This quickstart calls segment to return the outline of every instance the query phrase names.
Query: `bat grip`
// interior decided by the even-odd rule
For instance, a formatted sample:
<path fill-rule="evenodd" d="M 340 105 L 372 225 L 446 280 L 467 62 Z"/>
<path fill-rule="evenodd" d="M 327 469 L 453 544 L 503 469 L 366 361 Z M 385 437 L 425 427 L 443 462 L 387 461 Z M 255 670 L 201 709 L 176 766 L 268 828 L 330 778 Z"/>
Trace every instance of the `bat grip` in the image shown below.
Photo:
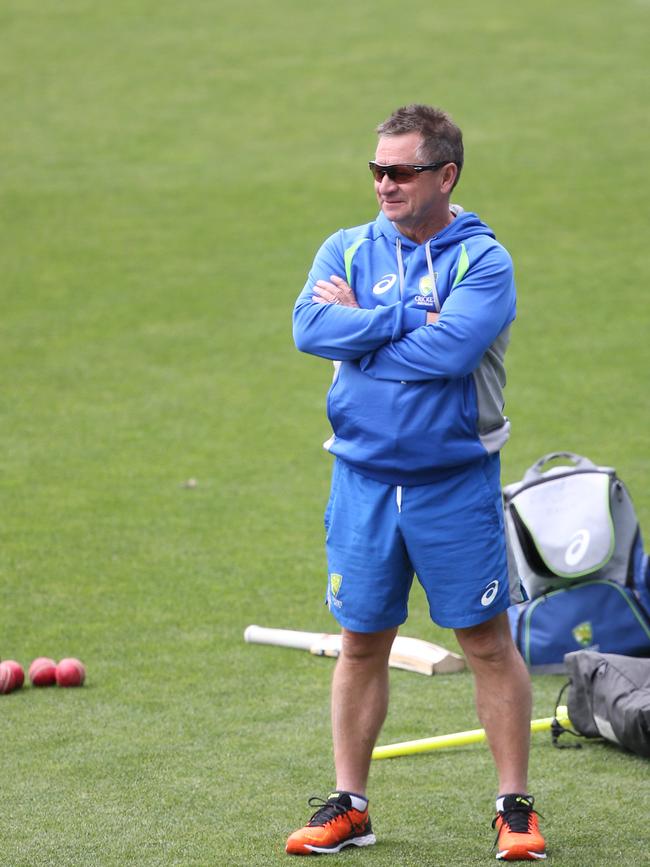
<path fill-rule="evenodd" d="M 308 650 L 313 646 L 315 638 L 318 636 L 313 633 L 291 630 L 270 628 L 253 625 L 249 625 L 244 632 L 244 638 L 246 642 L 287 647 L 297 649 Z"/>

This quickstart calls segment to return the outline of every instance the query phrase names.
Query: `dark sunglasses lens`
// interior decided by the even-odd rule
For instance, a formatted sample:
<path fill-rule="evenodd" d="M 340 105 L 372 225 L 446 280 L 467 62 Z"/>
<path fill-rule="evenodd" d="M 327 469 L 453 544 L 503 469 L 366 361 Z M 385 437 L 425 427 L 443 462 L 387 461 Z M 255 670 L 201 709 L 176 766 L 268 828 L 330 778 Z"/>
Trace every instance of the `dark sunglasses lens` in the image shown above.
<path fill-rule="evenodd" d="M 407 166 L 396 166 L 388 173 L 390 179 L 397 183 L 405 183 L 412 180 L 418 174 L 415 170 Z"/>
<path fill-rule="evenodd" d="M 381 166 L 374 163 L 370 163 L 370 169 L 376 181 L 380 183 L 383 178 L 387 174 L 390 180 L 397 183 L 404 183 L 410 181 L 417 173 L 410 167 L 403 165 Z"/>

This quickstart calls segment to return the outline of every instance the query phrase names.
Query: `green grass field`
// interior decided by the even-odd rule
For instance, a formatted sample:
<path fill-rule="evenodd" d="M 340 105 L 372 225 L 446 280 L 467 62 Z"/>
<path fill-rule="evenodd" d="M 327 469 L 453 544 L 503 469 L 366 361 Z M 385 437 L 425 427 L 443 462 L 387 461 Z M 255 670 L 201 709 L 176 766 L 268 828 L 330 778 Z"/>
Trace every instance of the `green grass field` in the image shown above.
<path fill-rule="evenodd" d="M 421 100 L 448 108 L 465 132 L 467 163 L 456 199 L 490 223 L 515 259 L 520 302 L 509 358 L 508 405 L 514 434 L 503 455 L 504 481 L 513 481 L 544 452 L 568 448 L 617 469 L 632 493 L 646 537 L 650 532 L 647 257 L 647 38 L 650 10 L 647 0 L 546 2 L 460 0 L 455 4 L 359 2 L 113 0 L 5 0 L 0 9 L 0 227 L 0 503 L 0 656 L 28 664 L 37 655 L 79 656 L 88 668 L 87 686 L 80 690 L 27 688 L 0 698 L 1 773 L 0 864 L 8 867 L 255 866 L 286 864 L 284 837 L 308 816 L 307 798 L 333 785 L 327 704 L 332 662 L 288 650 L 245 645 L 241 634 L 248 623 L 327 631 L 333 625 L 322 603 L 325 569 L 321 527 L 331 461 L 319 445 L 329 435 L 324 405 L 331 366 L 294 350 L 289 315 L 316 249 L 330 231 L 370 220 L 376 211 L 366 160 L 374 153 L 374 126 L 400 104 Z M 370 784 L 378 846 L 330 858 L 331 864 L 462 867 L 492 863 L 494 774 L 485 746 L 377 763 Z M 600 743 L 561 753 L 536 734 L 530 773 L 554 867 L 647 863 L 648 763 Z M 432 678 L 395 671 L 384 743 L 476 727 L 469 674 Z M 453 634 L 431 627 L 418 592 L 404 632 L 455 646 Z M 535 716 L 549 716 L 563 677 L 535 677 Z"/>

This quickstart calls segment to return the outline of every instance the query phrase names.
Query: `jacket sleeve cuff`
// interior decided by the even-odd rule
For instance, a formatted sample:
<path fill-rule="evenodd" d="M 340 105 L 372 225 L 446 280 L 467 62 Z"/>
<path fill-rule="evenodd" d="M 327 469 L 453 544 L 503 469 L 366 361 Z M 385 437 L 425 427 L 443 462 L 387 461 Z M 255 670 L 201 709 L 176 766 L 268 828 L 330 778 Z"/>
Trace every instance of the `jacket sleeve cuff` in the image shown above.
<path fill-rule="evenodd" d="M 410 332 L 422 326 L 426 325 L 426 311 L 408 307 L 403 310 L 402 329 L 402 333 L 405 334 Z"/>

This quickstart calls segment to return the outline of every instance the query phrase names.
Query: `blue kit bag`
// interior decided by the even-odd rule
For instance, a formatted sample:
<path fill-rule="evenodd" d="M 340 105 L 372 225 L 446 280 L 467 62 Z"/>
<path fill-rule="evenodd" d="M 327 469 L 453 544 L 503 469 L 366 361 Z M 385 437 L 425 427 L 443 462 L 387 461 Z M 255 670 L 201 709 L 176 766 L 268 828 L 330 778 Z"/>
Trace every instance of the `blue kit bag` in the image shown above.
<path fill-rule="evenodd" d="M 510 608 L 508 612 L 513 637 L 529 668 L 536 672 L 557 673 L 565 671 L 564 654 L 586 649 L 631 656 L 650 656 L 650 575 L 638 521 L 630 495 L 613 468 L 596 466 L 588 459 L 570 452 L 556 452 L 540 458 L 526 473 L 522 481 L 504 487 L 504 504 L 510 569 L 519 577 L 528 600 Z"/>
<path fill-rule="evenodd" d="M 595 651 L 638 657 L 650 656 L 650 614 L 641 604 L 638 596 L 633 590 L 608 579 L 596 579 L 575 584 L 567 588 L 540 595 L 536 599 L 509 607 L 508 612 L 513 638 L 529 669 L 537 673 L 561 673 L 566 670 L 564 659 L 565 654 L 587 649 Z"/>

